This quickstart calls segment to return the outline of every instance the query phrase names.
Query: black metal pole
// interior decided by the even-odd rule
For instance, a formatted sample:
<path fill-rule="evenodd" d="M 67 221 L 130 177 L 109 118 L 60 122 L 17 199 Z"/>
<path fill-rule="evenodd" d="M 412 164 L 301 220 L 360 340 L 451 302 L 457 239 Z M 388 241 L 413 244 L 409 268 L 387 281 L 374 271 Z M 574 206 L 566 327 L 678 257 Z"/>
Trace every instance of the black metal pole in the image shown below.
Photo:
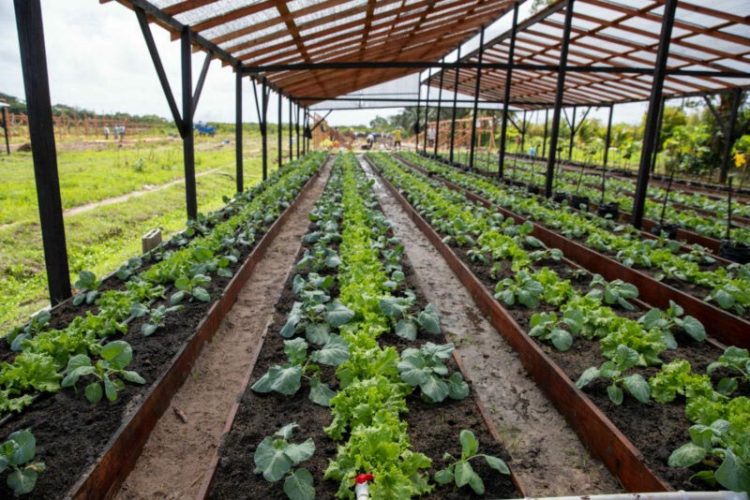
<path fill-rule="evenodd" d="M 527 112 L 525 109 L 523 112 L 522 118 L 521 141 L 520 146 L 521 144 L 521 149 L 520 153 L 523 155 L 525 151 L 525 136 L 527 128 Z"/>
<path fill-rule="evenodd" d="M 421 112 L 420 108 L 421 100 L 421 86 L 422 88 L 421 79 L 421 72 L 419 72 L 418 77 L 418 90 L 416 110 L 416 121 L 414 126 L 415 142 L 415 151 L 417 154 L 419 150 L 418 145 L 419 141 L 420 123 Z"/>
<path fill-rule="evenodd" d="M 557 84 L 550 141 L 550 151 L 548 156 L 545 189 L 545 196 L 548 198 L 552 196 L 553 188 L 554 174 L 557 152 L 557 146 L 559 135 L 561 108 L 562 109 L 565 80 L 566 74 L 564 68 L 567 64 L 568 51 L 573 13 L 574 4 L 574 0 L 566 0 L 564 28 L 561 42 L 560 55 L 560 70 L 558 74 Z"/>
<path fill-rule="evenodd" d="M 288 127 L 289 155 L 289 159 L 291 162 L 294 158 L 293 147 L 293 107 L 294 105 L 290 98 L 288 99 L 289 113 Z"/>
<path fill-rule="evenodd" d="M 460 71 L 460 67 L 457 63 L 455 67 L 454 89 L 453 104 L 451 120 L 450 148 L 449 159 L 450 163 L 453 164 L 454 160 L 455 129 L 455 125 L 457 109 L 457 98 L 459 81 Z M 461 52 L 461 45 L 458 45 L 456 63 L 460 62 Z"/>
<path fill-rule="evenodd" d="M 478 60 L 474 98 L 474 102 L 472 118 L 469 159 L 469 168 L 473 170 L 474 169 L 474 165 L 476 141 L 476 128 L 478 117 L 478 102 L 481 83 L 481 66 L 483 57 L 484 45 L 484 26 L 482 26 L 480 32 L 480 38 L 478 52 Z"/>
<path fill-rule="evenodd" d="M 236 141 L 236 184 L 237 192 L 242 192 L 244 188 L 243 155 L 243 133 L 242 110 L 242 74 L 241 67 L 238 65 L 236 69 Z"/>
<path fill-rule="evenodd" d="M 652 156 L 655 150 L 658 130 L 659 107 L 662 100 L 663 88 L 670 42 L 677 4 L 677 0 L 666 0 L 662 20 L 662 26 L 648 110 L 638 176 L 631 220 L 633 225 L 638 229 L 642 227 Z"/>
<path fill-rule="evenodd" d="M 295 129 L 296 131 L 296 154 L 298 159 L 300 156 L 300 117 L 301 105 L 297 102 L 296 111 Z"/>
<path fill-rule="evenodd" d="M 542 155 L 540 156 L 544 157 L 545 156 L 548 134 L 548 114 L 549 108 L 545 109 L 544 128 Z"/>
<path fill-rule="evenodd" d="M 27 106 L 27 110 L 37 195 L 50 302 L 56 304 L 70 297 L 71 291 L 62 204 L 61 200 L 51 104 L 41 6 L 39 0 L 15 0 L 14 3 L 22 69 Z"/>
<path fill-rule="evenodd" d="M 726 236 L 725 238 L 728 244 L 731 246 L 731 240 L 732 218 L 732 190 L 733 178 L 729 176 L 728 183 L 727 210 L 727 221 Z"/>
<path fill-rule="evenodd" d="M 513 7 L 513 13 L 511 33 L 509 44 L 509 50 L 507 63 L 508 67 L 506 71 L 504 91 L 503 108 L 498 159 L 498 175 L 501 179 L 504 174 L 507 126 L 511 91 L 516 37 L 518 18 L 519 2 L 515 1 Z"/>
<path fill-rule="evenodd" d="M 611 142 L 611 134 L 613 114 L 613 105 L 610 105 L 605 140 L 603 157 L 602 168 L 601 195 L 600 202 L 600 206 L 604 204 L 606 185 L 606 175 L 605 175 L 608 164 L 609 151 Z"/>
<path fill-rule="evenodd" d="M 194 106 L 193 101 L 192 74 L 192 55 L 191 32 L 189 26 L 184 26 L 181 33 L 182 90 L 182 132 L 184 163 L 185 186 L 187 213 L 188 219 L 195 219 L 197 215 L 197 198 L 195 174 L 193 117 Z"/>
<path fill-rule="evenodd" d="M 437 157 L 438 153 L 438 148 L 440 132 L 440 122 L 442 107 L 442 96 L 445 70 L 440 70 L 439 84 L 438 101 L 436 121 L 435 134 L 434 152 L 434 156 Z M 440 61 L 444 63 L 444 58 Z"/>
<path fill-rule="evenodd" d="M 572 120 L 570 126 L 569 152 L 568 157 L 568 161 L 571 162 L 572 160 L 572 154 L 574 143 L 574 139 L 576 131 L 576 118 L 577 106 L 573 106 L 572 116 Z"/>
<path fill-rule="evenodd" d="M 282 146 L 283 139 L 282 132 L 282 96 L 280 91 L 277 96 L 277 103 L 278 107 L 277 114 L 278 119 L 277 130 L 277 163 L 278 169 L 281 169 L 283 161 Z"/>
<path fill-rule="evenodd" d="M 428 138 L 429 128 L 429 113 L 430 91 L 430 87 L 429 82 L 432 75 L 432 67 L 428 71 L 428 81 L 426 97 L 425 104 L 425 124 L 424 131 L 425 133 L 423 143 L 423 153 L 426 153 L 427 142 Z"/>
<path fill-rule="evenodd" d="M 306 133 L 305 155 L 306 153 L 307 155 L 310 151 L 310 147 L 312 138 L 311 115 L 309 108 L 307 108 L 307 127 L 310 132 L 309 133 L 309 137 Z"/>
<path fill-rule="evenodd" d="M 9 142 L 9 115 L 7 107 L 2 107 L 2 116 L 3 118 L 2 123 L 4 131 L 4 135 L 7 155 L 10 155 L 11 153 Z"/>
<path fill-rule="evenodd" d="M 732 92 L 732 106 L 729 121 L 725 128 L 725 140 L 720 173 L 720 182 L 725 183 L 727 179 L 727 175 L 731 156 L 731 150 L 734 142 L 733 137 L 734 136 L 738 112 L 741 102 L 742 92 L 740 88 L 735 88 Z M 6 143 L 7 141 L 7 127 L 6 129 Z"/>
<path fill-rule="evenodd" d="M 261 116 L 262 114 L 261 123 L 262 147 L 262 180 L 266 180 L 268 176 L 268 154 L 267 127 L 268 123 L 267 118 L 267 111 L 268 91 L 267 82 L 265 78 L 262 79 L 261 94 Z"/>

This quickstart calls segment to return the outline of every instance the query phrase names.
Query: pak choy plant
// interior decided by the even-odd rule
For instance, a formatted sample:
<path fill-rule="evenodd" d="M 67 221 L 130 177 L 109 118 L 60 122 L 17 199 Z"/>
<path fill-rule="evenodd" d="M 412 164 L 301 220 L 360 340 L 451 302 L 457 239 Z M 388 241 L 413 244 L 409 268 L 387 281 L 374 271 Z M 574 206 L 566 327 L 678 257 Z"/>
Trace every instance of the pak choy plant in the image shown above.
<path fill-rule="evenodd" d="M 702 323 L 694 317 L 689 315 L 685 315 L 684 310 L 681 306 L 670 300 L 668 309 L 662 310 L 656 308 L 652 309 L 638 319 L 638 321 L 645 329 L 650 330 L 655 328 L 660 330 L 663 334 L 664 340 L 668 348 L 675 350 L 678 346 L 673 334 L 676 331 L 681 331 L 685 333 L 693 339 L 699 342 L 705 341 L 706 336 L 706 332 Z"/>
<path fill-rule="evenodd" d="M 545 291 L 543 285 L 532 277 L 526 270 L 521 270 L 512 278 L 506 278 L 497 283 L 494 296 L 506 305 L 512 306 L 518 303 L 530 309 L 538 307 Z"/>
<path fill-rule="evenodd" d="M 5 339 L 10 345 L 12 351 L 17 352 L 21 351 L 24 341 L 33 337 L 46 329 L 51 319 L 50 311 L 45 309 L 31 316 L 28 323 L 21 327 L 17 327 L 13 329 L 6 335 Z"/>
<path fill-rule="evenodd" d="M 609 305 L 617 305 L 628 311 L 636 310 L 635 306 L 628 300 L 637 298 L 639 294 L 637 287 L 631 284 L 618 279 L 612 281 L 608 281 L 598 274 L 595 274 L 590 284 L 591 290 L 587 295 L 600 300 Z"/>
<path fill-rule="evenodd" d="M 396 335 L 410 341 L 416 340 L 419 327 L 430 333 L 436 335 L 441 333 L 439 312 L 433 304 L 428 304 L 419 314 L 414 314 L 414 306 L 416 298 L 412 291 L 407 290 L 403 297 L 387 296 L 381 298 L 379 303 L 381 312 L 389 318 L 394 327 Z"/>
<path fill-rule="evenodd" d="M 64 377 L 61 383 L 62 388 L 75 387 L 80 379 L 87 377 L 96 379 L 86 386 L 84 390 L 85 397 L 93 404 L 98 403 L 104 395 L 112 402 L 118 400 L 118 393 L 123 390 L 125 386 L 124 381 L 141 385 L 145 383 L 145 379 L 135 371 L 126 370 L 133 358 L 133 349 L 126 341 L 116 340 L 108 343 L 101 347 L 99 354 L 101 358 L 94 363 L 87 354 L 78 354 L 71 357 L 68 362 Z"/>
<path fill-rule="evenodd" d="M 731 375 L 722 377 L 717 384 L 717 390 L 722 394 L 727 395 L 731 394 L 737 390 L 740 381 L 750 382 L 750 357 L 747 349 L 730 346 L 725 349 L 724 353 L 720 356 L 718 360 L 710 364 L 707 369 L 707 373 L 710 375 L 721 369 L 728 371 Z"/>
<path fill-rule="evenodd" d="M 292 435 L 299 426 L 295 423 L 291 423 L 282 427 L 272 435 L 264 438 L 256 448 L 254 456 L 255 474 L 262 474 L 265 480 L 274 483 L 284 479 L 283 491 L 290 500 L 313 500 L 316 495 L 312 474 L 305 467 L 295 468 L 312 457 L 315 452 L 315 443 L 311 437 L 300 443 L 291 442 Z"/>
<path fill-rule="evenodd" d="M 6 441 L 0 444 L 0 474 L 7 473 L 6 483 L 16 497 L 30 493 L 34 490 L 38 477 L 46 468 L 44 462 L 34 461 L 36 454 L 36 440 L 32 432 L 28 429 L 12 432 Z"/>
<path fill-rule="evenodd" d="M 448 484 L 453 482 L 458 489 L 468 485 L 478 495 L 483 495 L 485 491 L 484 482 L 471 465 L 471 460 L 484 459 L 489 467 L 504 475 L 510 475 L 510 470 L 505 461 L 495 456 L 479 453 L 479 443 L 474 433 L 464 428 L 459 435 L 459 439 L 461 446 L 461 456 L 457 459 L 448 453 L 443 456 L 444 461 L 450 462 L 447 467 L 435 473 L 434 478 L 438 484 Z"/>
<path fill-rule="evenodd" d="M 210 295 L 206 288 L 211 282 L 211 278 L 203 274 L 196 274 L 191 277 L 183 276 L 174 281 L 174 285 L 178 290 L 170 296 L 170 301 L 171 305 L 176 305 L 181 303 L 187 299 L 191 300 L 195 299 L 201 302 L 210 302 Z"/>
<path fill-rule="evenodd" d="M 147 311 L 148 317 L 147 321 L 141 324 L 141 334 L 144 336 L 150 336 L 165 325 L 167 315 L 173 313 L 182 309 L 182 305 L 167 306 L 165 305 L 160 305 Z"/>
<path fill-rule="evenodd" d="M 289 396 L 295 394 L 301 389 L 303 378 L 309 381 L 310 387 L 309 399 L 314 403 L 325 407 L 329 407 L 331 398 L 335 396 L 335 392 L 325 383 L 320 380 L 320 364 L 337 367 L 349 358 L 349 352 L 348 345 L 340 336 L 331 334 L 322 348 L 314 351 L 308 355 L 309 344 L 302 338 L 296 338 L 284 341 L 284 351 L 287 357 L 287 363 L 280 365 L 274 365 L 252 385 L 252 390 L 260 394 L 274 392 Z"/>
<path fill-rule="evenodd" d="M 83 270 L 79 272 L 79 277 L 74 286 L 78 292 L 77 294 L 73 296 L 72 302 L 76 306 L 84 304 L 93 304 L 99 294 L 98 290 L 101 285 L 101 282 L 97 280 L 95 274 L 90 271 Z"/>
<path fill-rule="evenodd" d="M 533 313 L 530 322 L 529 336 L 538 338 L 545 341 L 551 342 L 556 349 L 563 352 L 569 350 L 573 343 L 574 337 L 571 331 L 578 328 L 578 324 L 574 318 L 565 315 L 559 319 L 556 313 L 552 312 Z"/>
<path fill-rule="evenodd" d="M 638 364 L 640 356 L 638 352 L 624 345 L 619 345 L 614 358 L 605 362 L 599 367 L 590 367 L 584 371 L 576 382 L 576 386 L 581 390 L 595 380 L 601 378 L 610 382 L 606 390 L 610 400 L 617 406 L 622 405 L 625 391 L 642 403 L 648 403 L 650 399 L 650 390 L 648 382 L 638 373 L 628 375 L 624 373 Z"/>
<path fill-rule="evenodd" d="M 402 381 L 414 387 L 419 387 L 423 398 L 432 403 L 438 403 L 443 401 L 448 397 L 455 400 L 465 399 L 469 394 L 469 388 L 462 375 L 458 370 L 449 375 L 449 369 L 445 362 L 450 358 L 455 346 L 451 343 L 437 344 L 428 341 L 418 349 L 414 348 L 408 348 L 403 350 L 398 368 Z"/>

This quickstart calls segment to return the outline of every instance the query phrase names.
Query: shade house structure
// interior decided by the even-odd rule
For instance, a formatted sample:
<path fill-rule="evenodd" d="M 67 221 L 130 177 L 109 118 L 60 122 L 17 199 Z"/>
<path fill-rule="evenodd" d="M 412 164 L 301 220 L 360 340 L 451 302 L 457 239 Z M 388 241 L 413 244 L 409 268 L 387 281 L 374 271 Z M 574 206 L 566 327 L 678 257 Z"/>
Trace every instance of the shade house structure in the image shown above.
<path fill-rule="evenodd" d="M 193 121 L 209 71 L 215 60 L 234 71 L 235 144 L 231 169 L 235 169 L 236 196 L 217 212 L 231 222 L 213 234 L 211 250 L 190 247 L 192 240 L 184 239 L 148 262 L 154 266 L 178 253 L 180 260 L 170 276 L 171 268 L 154 278 L 159 298 L 148 296 L 149 304 L 206 307 L 193 315 L 184 315 L 195 323 L 171 363 L 130 407 L 122 425 L 85 458 L 94 457 L 68 494 L 72 498 L 112 498 L 135 466 L 139 454 L 172 397 L 187 378 L 205 343 L 209 342 L 231 309 L 264 253 L 290 217 L 299 225 L 301 233 L 289 239 L 300 245 L 286 253 L 290 263 L 288 279 L 262 281 L 277 285 L 279 295 L 289 287 L 285 296 L 294 316 L 279 329 L 282 337 L 303 343 L 305 360 L 294 365 L 286 342 L 275 353 L 286 352 L 290 363 L 282 368 L 273 364 L 269 372 L 298 370 L 296 391 L 305 381 L 320 391 L 318 402 L 310 389 L 310 402 L 329 407 L 335 392 L 317 377 L 333 373 L 350 357 L 346 328 L 368 314 L 358 314 L 335 296 L 343 288 L 336 280 L 338 268 L 349 265 L 337 252 L 345 253 L 346 224 L 355 220 L 361 261 L 373 265 L 361 274 L 384 282 L 351 294 L 365 302 L 382 292 L 373 303 L 383 311 L 373 311 L 378 318 L 377 329 L 393 328 L 396 335 L 406 338 L 414 330 L 442 336 L 436 309 L 406 281 L 413 271 L 414 288 L 421 293 L 416 267 L 401 266 L 407 240 L 396 235 L 395 225 L 386 220 L 386 203 L 376 196 L 391 197 L 389 208 L 404 215 L 398 223 L 411 224 L 405 233 L 421 231 L 424 243 L 422 273 L 433 258 L 435 282 L 425 281 L 449 295 L 463 286 L 467 298 L 459 305 L 476 308 L 474 315 L 461 313 L 479 330 L 478 322 L 487 320 L 487 328 L 497 330 L 517 366 L 513 376 L 525 377 L 524 368 L 593 456 L 599 459 L 626 491 L 669 491 L 673 486 L 652 470 L 641 451 L 554 356 L 570 348 L 574 338 L 595 322 L 579 322 L 566 349 L 555 346 L 559 353 L 527 331 L 526 324 L 534 325 L 533 309 L 550 313 L 550 324 L 562 325 L 564 307 L 576 299 L 598 301 L 594 312 L 639 332 L 653 333 L 636 311 L 665 315 L 658 320 L 668 326 L 662 341 L 665 351 L 670 340 L 680 347 L 668 328 L 681 328 L 704 347 L 721 350 L 728 346 L 750 347 L 750 307 L 725 306 L 707 292 L 703 296 L 696 295 L 703 285 L 680 279 L 677 271 L 666 279 L 662 268 L 642 268 L 612 256 L 614 244 L 605 250 L 586 239 L 569 237 L 570 228 L 551 218 L 565 213 L 568 223 L 586 226 L 595 217 L 586 204 L 555 204 L 551 198 L 561 171 L 561 120 L 568 120 L 571 152 L 575 133 L 592 108 L 609 108 L 602 170 L 601 202 L 612 132 L 612 110 L 617 104 L 647 102 L 642 148 L 633 194 L 632 214 L 618 214 L 613 220 L 602 215 L 591 231 L 603 242 L 603 233 L 614 233 L 632 255 L 659 247 L 659 258 L 674 264 L 679 259 L 692 263 L 708 283 L 740 287 L 748 277 L 733 274 L 741 267 L 725 260 L 718 250 L 689 247 L 687 241 L 649 233 L 652 222 L 644 215 L 659 144 L 664 103 L 669 99 L 704 97 L 724 136 L 734 137 L 744 92 L 750 87 L 750 0 L 557 0 L 535 6 L 539 8 L 526 19 L 520 19 L 525 0 L 98 0 L 131 15 L 142 36 L 127 46 L 148 54 L 175 124 L 183 153 L 185 208 L 190 230 L 200 224 L 196 187 L 195 124 Z M 41 0 L 13 0 L 21 58 L 44 257 L 51 305 L 73 303 L 43 25 Z M 335 159 L 329 154 L 311 153 L 313 133 L 329 113 L 356 109 L 415 107 L 414 149 L 399 155 L 369 151 L 364 157 L 346 154 Z M 543 188 L 532 193 L 505 186 L 516 180 L 506 177 L 507 127 L 514 126 L 525 134 L 528 113 L 545 113 L 544 147 L 539 158 L 545 165 Z M 250 189 L 244 184 L 243 109 L 246 94 L 256 114 L 261 138 L 262 180 L 268 181 Z M 180 81 L 170 82 L 153 35 L 153 29 L 165 29 L 180 48 Z M 430 133 L 440 134 L 441 111 L 450 114 L 450 159 L 438 158 L 439 141 L 435 134 L 434 151 L 428 151 L 429 111 L 437 107 L 437 124 Z M 499 112 L 500 135 L 497 156 L 491 156 L 492 170 L 479 172 L 478 145 L 489 129 L 495 143 L 495 117 L 485 111 Z M 626 387 L 633 399 L 618 386 L 624 379 L 618 370 L 606 391 L 619 390 L 619 403 L 608 392 L 610 400 L 619 408 L 625 396 L 645 404 L 651 403 L 642 391 L 650 390 L 646 379 L 635 390 Z M 547 269 L 546 277 L 559 286 L 559 302 L 548 300 L 538 288 L 526 288 L 532 277 Z M 466 162 L 455 161 L 454 138 L 458 121 L 457 109 L 469 109 L 469 118 L 461 118 L 462 139 L 470 137 Z M 264 348 L 265 329 L 241 390 L 267 385 L 264 396 L 273 391 L 271 375 L 249 386 L 256 360 Z M 124 308 L 121 331 L 152 312 L 141 301 Z M 634 361 L 623 371 L 643 365 L 645 370 L 663 363 L 658 354 L 649 358 L 632 349 L 637 361 L 628 352 L 624 363 Z M 307 304 L 289 298 L 311 291 L 324 298 L 315 307 L 315 323 L 305 317 Z M 307 377 L 307 339 L 321 363 L 334 368 Z M 708 96 L 719 94 L 731 96 L 729 118 L 720 118 Z M 711 199 L 723 201 L 717 193 L 729 192 L 727 241 L 732 227 L 732 187 L 712 186 Z M 454 377 L 450 405 L 466 397 L 473 388 Z M 375 375 L 390 383 L 391 374 L 399 386 L 403 360 L 395 348 L 388 345 L 398 360 L 391 367 L 393 373 Z M 500 434 L 488 424 L 489 414 L 476 399 L 477 422 L 484 422 L 499 447 Z M 465 368 L 451 344 L 442 359 L 459 373 Z M 320 267 L 302 277 L 301 264 L 308 255 L 321 260 Z M 232 405 L 226 431 L 244 403 L 242 398 L 228 397 Z M 279 172 L 269 177 L 269 148 L 276 147 Z M 731 161 L 732 141 L 727 140 L 721 158 L 723 173 Z M 66 358 L 63 370 L 55 369 L 50 377 L 67 377 L 76 369 Z M 226 285 L 217 278 L 210 293 L 195 283 L 211 283 L 210 273 L 226 278 Z M 520 483 L 503 462 L 513 490 L 522 493 Z M 450 270 L 452 281 L 438 281 L 435 269 Z M 203 60 L 195 79 L 191 60 L 197 52 Z M 207 241 L 215 228 L 213 220 L 202 228 Z M 221 465 L 220 450 L 217 444 L 211 468 Z M 487 457 L 488 467 L 505 474 L 497 461 Z M 275 98 L 278 117 L 269 117 L 269 104 Z M 3 112 L 3 123 L 8 151 L 8 114 Z M 273 321 L 288 317 L 277 304 Z M 149 334 L 164 326 L 167 309 Z M 607 294 L 623 293 L 619 302 L 607 301 Z M 412 319 L 409 307 L 426 304 Z M 745 498 L 696 494 L 694 498 Z M 271 137 L 269 121 L 278 124 L 276 137 Z M 453 425 L 450 420 L 434 418 L 435 425 Z M 434 369 L 436 376 L 449 373 L 447 367 Z M 400 421 L 392 427 L 400 432 L 407 427 Z M 347 386 L 332 382 L 341 395 Z M 188 419 L 175 410 L 176 417 L 187 425 Z M 339 433 L 353 435 L 354 424 Z M 344 210 L 355 210 L 345 224 Z M 130 284 L 126 278 L 116 284 L 125 289 Z M 560 335 L 561 328 L 551 327 L 550 335 Z M 203 485 L 206 497 L 213 476 Z M 257 319 L 254 313 L 235 323 Z M 380 179 L 379 189 L 373 188 L 374 176 Z M 742 216 L 750 229 L 750 212 Z M 324 209 L 315 200 L 331 201 Z M 726 453 L 721 458 L 731 463 L 733 455 Z M 288 119 L 288 138 L 281 121 Z M 398 292 L 404 294 L 403 304 L 395 299 Z M 618 357 L 624 344 L 615 342 Z M 477 247 L 456 243 L 461 238 Z M 482 247 L 484 239 L 497 247 Z M 302 398 L 290 406 L 307 404 Z M 604 376 L 604 368 L 591 381 Z M 520 206 L 532 200 L 533 208 Z M 409 482 L 420 473 L 405 476 Z M 605 287 L 615 282 L 615 292 Z M 599 337 L 599 325 L 591 326 Z M 304 473 L 291 479 L 307 479 Z M 25 404 L 30 406 L 40 391 Z M 509 28 L 496 30 L 504 22 Z M 713 243 L 725 242 L 712 236 Z M 198 287 L 204 295 L 193 294 Z"/>

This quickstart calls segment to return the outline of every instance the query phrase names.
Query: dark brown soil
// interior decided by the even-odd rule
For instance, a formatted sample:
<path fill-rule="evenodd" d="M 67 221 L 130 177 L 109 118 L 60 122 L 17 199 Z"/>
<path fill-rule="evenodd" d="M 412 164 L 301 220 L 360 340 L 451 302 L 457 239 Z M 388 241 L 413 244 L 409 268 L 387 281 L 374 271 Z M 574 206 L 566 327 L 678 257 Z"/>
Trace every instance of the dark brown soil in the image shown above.
<path fill-rule="evenodd" d="M 54 499 L 63 497 L 106 448 L 111 437 L 136 409 L 151 386 L 169 367 L 175 355 L 195 333 L 198 325 L 214 302 L 222 294 L 230 279 L 214 276 L 207 289 L 212 299 L 211 303 L 186 302 L 180 313 L 167 316 L 165 325 L 149 337 L 144 337 L 139 333 L 143 318 L 130 322 L 128 334 L 124 338 L 132 346 L 134 354 L 132 363 L 127 369 L 137 371 L 148 382 L 142 386 L 127 383 L 116 402 L 112 403 L 104 400 L 93 406 L 84 397 L 82 384 L 77 392 L 66 390 L 53 394 L 43 394 L 20 414 L 12 415 L 0 425 L 0 436 L 6 436 L 17 430 L 31 428 L 37 440 L 36 459 L 45 462 L 48 471 L 40 475 L 33 493 L 35 499 Z M 246 248 L 231 269 L 234 274 L 252 250 Z M 3 480 L 0 484 L 0 498 L 12 498 L 12 493 Z M 261 239 L 270 225 L 259 234 L 257 241 Z"/>
<path fill-rule="evenodd" d="M 690 477 L 699 470 L 670 468 L 666 462 L 672 451 L 690 440 L 688 430 L 691 424 L 685 415 L 685 401 L 681 397 L 669 404 L 660 404 L 653 401 L 644 405 L 627 395 L 621 406 L 613 405 L 606 393 L 606 383 L 598 381 L 585 388 L 586 393 L 642 453 L 646 464 L 659 476 L 671 484 L 675 489 L 694 490 L 706 489 L 706 484 L 691 481 Z M 598 342 L 577 338 L 568 352 L 557 351 L 553 346 L 534 339 L 538 344 L 568 376 L 574 382 L 587 367 L 599 365 L 607 359 L 602 355 Z M 695 372 L 704 373 L 709 363 L 716 360 L 723 351 L 709 342 L 699 343 L 684 335 L 677 334 L 678 349 L 664 351 L 661 356 L 665 363 L 678 359 L 688 360 Z M 452 249 L 492 293 L 497 282 L 505 276 L 492 277 L 489 266 L 471 261 L 464 250 L 452 244 Z M 543 305 L 532 311 L 522 306 L 503 306 L 522 328 L 528 330 L 530 317 L 535 312 L 557 310 L 553 306 Z M 640 373 L 647 379 L 658 372 L 659 367 L 635 368 L 634 372 Z M 621 311 L 617 313 L 634 319 L 643 313 Z M 748 388 L 743 385 L 740 390 L 744 395 Z M 575 288 L 581 289 L 580 283 Z"/>
<path fill-rule="evenodd" d="M 208 498 L 215 499 L 238 499 L 283 498 L 283 480 L 276 483 L 269 483 L 260 476 L 253 473 L 255 448 L 261 440 L 286 424 L 294 421 L 300 426 L 292 441 L 299 442 L 311 437 L 316 445 L 316 454 L 302 465 L 313 474 L 317 498 L 333 498 L 339 486 L 336 482 L 323 480 L 323 474 L 330 461 L 336 458 L 336 443 L 323 432 L 323 427 L 330 425 L 331 415 L 330 410 L 314 404 L 308 400 L 309 389 L 304 383 L 302 388 L 295 396 L 288 397 L 273 393 L 265 395 L 254 393 L 249 386 L 242 397 L 241 403 L 230 432 L 226 435 L 221 448 L 221 457 Z M 503 447 L 492 438 L 472 397 L 461 401 L 450 401 L 437 405 L 425 403 L 415 394 L 407 399 L 409 411 L 404 417 L 408 423 L 411 442 L 414 449 L 427 455 L 433 460 L 431 475 L 445 466 L 443 456 L 446 451 L 456 456 L 460 455 L 459 433 L 461 429 L 472 429 L 480 442 L 480 451 L 510 460 Z M 269 329 L 252 375 L 250 385 L 267 371 L 270 365 L 284 363 L 283 340 L 279 333 L 295 299 L 291 289 L 292 274 L 277 305 L 273 323 Z M 471 463 L 485 482 L 487 498 L 515 498 L 519 493 L 508 477 L 497 473 L 480 460 Z M 420 331 L 417 342 L 408 342 L 394 335 L 384 335 L 378 340 L 383 345 L 391 345 L 400 350 L 408 346 L 417 346 L 427 341 L 444 342 L 445 338 Z M 436 488 L 431 494 L 419 498 L 440 499 L 476 498 L 468 488 L 456 492 L 454 486 L 447 485 Z M 404 254 L 402 261 L 407 287 L 417 292 L 417 307 L 423 308 L 427 303 L 417 288 L 413 269 Z M 337 388 L 333 370 L 326 370 L 321 378 L 335 390 Z M 451 360 L 452 371 L 458 367 Z"/>

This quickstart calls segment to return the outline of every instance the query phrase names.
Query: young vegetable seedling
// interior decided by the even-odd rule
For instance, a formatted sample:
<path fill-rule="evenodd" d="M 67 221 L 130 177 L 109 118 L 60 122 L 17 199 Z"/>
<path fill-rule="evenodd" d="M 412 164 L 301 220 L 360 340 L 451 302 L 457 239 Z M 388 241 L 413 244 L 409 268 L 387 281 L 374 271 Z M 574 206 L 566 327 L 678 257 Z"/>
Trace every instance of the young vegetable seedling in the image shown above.
<path fill-rule="evenodd" d="M 314 439 L 310 438 L 301 443 L 291 443 L 290 440 L 294 431 L 299 426 L 295 423 L 291 423 L 284 426 L 272 435 L 265 437 L 257 447 L 254 455 L 255 473 L 263 475 L 264 479 L 273 483 L 285 478 L 283 490 L 290 500 L 311 500 L 315 498 L 315 492 L 312 475 L 306 468 L 292 469 L 312 457 L 315 451 Z"/>
<path fill-rule="evenodd" d="M 16 496 L 27 494 L 33 491 L 39 474 L 47 468 L 43 462 L 33 462 L 36 452 L 36 444 L 35 437 L 29 429 L 12 432 L 7 440 L 0 445 L 0 474 L 10 470 L 6 478 L 6 483 L 13 491 Z"/>
<path fill-rule="evenodd" d="M 460 431 L 459 438 L 462 449 L 460 458 L 456 459 L 447 452 L 444 457 L 445 461 L 454 461 L 444 469 L 437 472 L 434 477 L 435 481 L 439 484 L 447 484 L 453 481 L 458 489 L 469 485 L 476 494 L 483 495 L 485 491 L 484 483 L 480 476 L 475 472 L 471 465 L 470 461 L 479 458 L 484 458 L 488 466 L 504 475 L 509 475 L 510 471 L 505 461 L 497 457 L 490 455 L 478 453 L 479 442 L 474 434 L 469 430 L 464 429 Z"/>

